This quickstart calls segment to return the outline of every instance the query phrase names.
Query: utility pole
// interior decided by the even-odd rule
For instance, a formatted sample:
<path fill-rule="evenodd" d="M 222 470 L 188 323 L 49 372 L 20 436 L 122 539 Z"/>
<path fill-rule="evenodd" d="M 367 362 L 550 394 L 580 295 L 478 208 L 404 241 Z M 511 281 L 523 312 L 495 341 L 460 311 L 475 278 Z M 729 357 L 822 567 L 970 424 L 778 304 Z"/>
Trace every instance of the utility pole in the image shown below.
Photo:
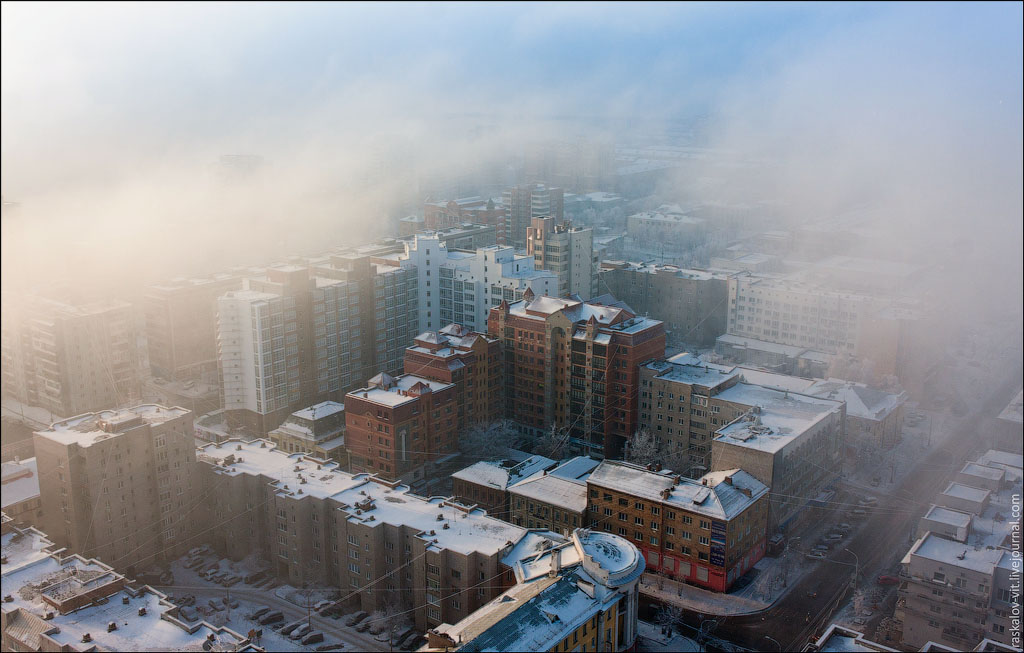
<path fill-rule="evenodd" d="M 853 578 L 853 589 L 856 590 L 858 581 L 859 571 L 859 556 L 847 547 L 845 550 L 855 557 L 856 562 L 855 565 L 855 570 Z"/>

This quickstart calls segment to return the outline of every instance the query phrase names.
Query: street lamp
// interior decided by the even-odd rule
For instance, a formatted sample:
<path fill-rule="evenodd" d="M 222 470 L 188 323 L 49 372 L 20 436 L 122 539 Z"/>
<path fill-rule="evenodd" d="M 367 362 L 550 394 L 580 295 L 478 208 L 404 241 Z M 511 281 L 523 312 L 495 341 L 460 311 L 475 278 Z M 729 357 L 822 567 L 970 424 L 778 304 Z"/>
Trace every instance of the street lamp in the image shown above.
<path fill-rule="evenodd" d="M 777 646 L 780 653 L 783 650 L 781 645 L 778 641 L 773 638 L 769 636 L 765 635 L 764 638 L 772 642 Z"/>
<path fill-rule="evenodd" d="M 845 548 L 844 550 L 854 556 L 856 561 L 855 566 L 855 570 L 853 578 L 853 586 L 856 590 L 859 573 L 859 558 L 856 553 L 849 549 L 850 548 Z"/>

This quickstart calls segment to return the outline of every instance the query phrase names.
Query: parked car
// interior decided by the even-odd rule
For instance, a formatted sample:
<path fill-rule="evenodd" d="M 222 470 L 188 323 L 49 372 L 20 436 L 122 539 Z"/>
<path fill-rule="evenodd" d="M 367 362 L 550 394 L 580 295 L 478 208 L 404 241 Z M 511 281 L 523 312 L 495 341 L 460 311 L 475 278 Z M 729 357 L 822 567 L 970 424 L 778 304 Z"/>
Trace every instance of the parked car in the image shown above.
<path fill-rule="evenodd" d="M 247 584 L 254 584 L 259 582 L 265 579 L 267 575 L 267 571 L 259 571 L 248 574 L 244 576 L 243 581 Z"/>
<path fill-rule="evenodd" d="M 307 625 L 305 619 L 301 619 L 286 624 L 281 627 L 278 632 L 283 635 L 290 635 L 293 631 L 301 626 Z"/>
<path fill-rule="evenodd" d="M 900 581 L 898 577 L 893 576 L 889 575 L 880 575 L 877 580 L 878 585 L 898 585 Z"/>
<path fill-rule="evenodd" d="M 309 645 L 318 643 L 323 642 L 324 638 L 323 632 L 316 631 L 312 631 L 303 636 L 300 643 L 304 645 Z"/>
<path fill-rule="evenodd" d="M 356 631 L 361 633 L 368 631 L 371 626 L 371 621 L 363 621 L 355 627 Z"/>
<path fill-rule="evenodd" d="M 878 505 L 878 500 L 875 496 L 870 496 L 862 499 L 857 502 L 862 506 L 874 507 Z"/>
<path fill-rule="evenodd" d="M 299 640 L 307 634 L 312 631 L 312 629 L 309 624 L 304 622 L 297 627 L 288 634 L 289 638 L 293 640 Z"/>
<path fill-rule="evenodd" d="M 202 565 L 204 561 L 201 557 L 196 557 L 194 558 L 190 558 L 184 563 L 184 567 L 188 569 L 193 569 Z"/>
<path fill-rule="evenodd" d="M 850 512 L 851 517 L 858 519 L 867 517 L 867 511 L 862 508 L 857 508 Z"/>
<path fill-rule="evenodd" d="M 270 611 L 269 606 L 261 606 L 249 614 L 247 618 L 251 620 L 257 620 Z"/>
<path fill-rule="evenodd" d="M 352 627 L 356 625 L 367 617 L 368 613 L 364 611 L 359 611 L 348 616 L 345 621 L 345 625 Z"/>
<path fill-rule="evenodd" d="M 242 581 L 241 578 L 234 574 L 228 576 L 222 580 L 221 584 L 226 587 L 231 587 Z"/>
<path fill-rule="evenodd" d="M 844 538 L 844 534 L 838 533 L 832 533 L 824 537 L 824 539 L 829 542 L 839 542 Z"/>
<path fill-rule="evenodd" d="M 223 610 L 225 606 L 224 605 L 222 600 L 218 598 L 212 598 L 207 603 L 212 609 L 216 611 Z"/>
<path fill-rule="evenodd" d="M 811 559 L 825 559 L 825 554 L 820 551 L 813 551 L 806 554 L 805 553 L 805 557 Z"/>
<path fill-rule="evenodd" d="M 837 524 L 834 528 L 837 530 L 844 531 L 848 531 L 852 530 L 851 524 L 844 522 Z"/>
<path fill-rule="evenodd" d="M 404 651 L 412 651 L 417 650 L 425 644 L 427 639 L 422 635 L 416 633 L 414 637 L 410 637 L 406 643 L 399 648 Z"/>
<path fill-rule="evenodd" d="M 273 624 L 278 622 L 283 621 L 283 613 L 278 610 L 274 610 L 265 614 L 260 618 L 259 623 L 262 625 L 266 625 Z"/>

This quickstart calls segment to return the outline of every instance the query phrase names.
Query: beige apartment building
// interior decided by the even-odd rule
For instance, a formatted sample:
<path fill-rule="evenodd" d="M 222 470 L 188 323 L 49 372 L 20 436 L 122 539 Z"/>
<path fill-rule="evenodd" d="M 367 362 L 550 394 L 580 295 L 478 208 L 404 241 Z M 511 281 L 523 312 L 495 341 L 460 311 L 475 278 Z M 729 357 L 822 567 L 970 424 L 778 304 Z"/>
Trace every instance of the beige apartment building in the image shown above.
<path fill-rule="evenodd" d="M 49 429 L 33 434 L 39 475 L 43 516 L 39 525 L 56 543 L 84 556 L 97 557 L 130 574 L 155 562 L 176 558 L 188 549 L 188 539 L 194 532 L 196 454 L 191 411 L 148 404 L 121 410 L 85 414 L 53 424 Z"/>
<path fill-rule="evenodd" d="M 19 305 L 14 302 L 4 308 L 2 345 L 0 355 L 3 394 L 17 399 L 23 403 L 43 408 L 59 416 L 75 415 L 83 412 L 116 408 L 140 397 L 139 354 L 133 307 L 125 302 L 111 301 L 76 304 L 36 298 Z"/>
<path fill-rule="evenodd" d="M 417 628 L 425 630 L 445 622 L 456 623 L 501 593 L 515 581 L 509 570 L 532 549 L 516 546 L 530 531 L 491 517 L 482 510 L 437 497 L 427 498 L 412 494 L 408 486 L 363 473 L 352 474 L 341 471 L 336 463 L 318 460 L 304 454 L 279 451 L 269 442 L 231 440 L 199 449 L 203 486 L 211 497 L 202 518 L 214 534 L 211 544 L 223 555 L 238 559 L 257 551 L 273 562 L 278 577 L 298 588 L 305 582 L 341 588 L 345 606 L 371 611 L 394 605 L 411 609 Z"/>
<path fill-rule="evenodd" d="M 527 229 L 526 243 L 527 255 L 533 255 L 536 269 L 554 272 L 559 279 L 558 296 L 562 297 L 572 294 L 588 300 L 598 294 L 596 286 L 597 280 L 598 257 L 593 248 L 593 230 L 588 227 L 575 227 L 568 221 L 559 223 L 554 217 L 535 217 Z"/>

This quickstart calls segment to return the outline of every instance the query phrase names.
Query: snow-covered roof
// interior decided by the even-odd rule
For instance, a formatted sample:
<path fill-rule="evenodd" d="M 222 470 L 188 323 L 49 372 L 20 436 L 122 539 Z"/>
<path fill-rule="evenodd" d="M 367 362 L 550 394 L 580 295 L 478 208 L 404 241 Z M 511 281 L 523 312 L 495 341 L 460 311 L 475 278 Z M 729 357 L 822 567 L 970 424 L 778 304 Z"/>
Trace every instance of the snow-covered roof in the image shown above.
<path fill-rule="evenodd" d="M 343 403 L 331 401 L 325 401 L 291 413 L 293 416 L 312 421 L 330 416 L 340 412 L 343 412 L 345 408 Z"/>
<path fill-rule="evenodd" d="M 977 503 L 982 503 L 988 499 L 991 494 L 990 490 L 984 489 L 976 488 L 952 481 L 943 492 L 942 495 L 948 496 Z"/>
<path fill-rule="evenodd" d="M 1024 390 L 1018 392 L 1016 396 L 1011 401 L 998 417 L 1003 420 L 1020 425 L 1024 422 Z"/>
<path fill-rule="evenodd" d="M 1004 479 L 1006 474 L 1005 470 L 984 465 L 974 462 L 967 462 L 959 473 L 982 478 L 987 480 L 1000 482 Z"/>
<path fill-rule="evenodd" d="M 2 485 L 0 485 L 0 493 L 2 500 L 2 508 L 5 509 L 9 506 L 29 500 L 40 496 L 39 480 L 36 457 L 32 457 L 19 462 L 12 461 L 2 462 Z"/>
<path fill-rule="evenodd" d="M 552 468 L 558 463 L 554 460 L 538 455 L 533 455 L 520 462 L 510 465 L 503 461 L 481 461 L 473 464 L 452 474 L 452 478 L 461 480 L 478 485 L 496 488 L 504 491 L 511 484 L 542 470 Z"/>
<path fill-rule="evenodd" d="M 824 653 L 848 653 L 871 652 L 882 653 L 895 652 L 900 649 L 891 648 L 879 643 L 866 639 L 862 633 L 838 625 L 833 623 L 817 641 L 814 650 Z"/>
<path fill-rule="evenodd" d="M 417 386 L 423 389 L 429 388 L 430 392 L 438 392 L 455 386 L 411 374 L 407 374 L 396 377 L 392 377 L 383 372 L 368 380 L 368 387 L 350 392 L 347 396 L 353 397 L 392 408 L 417 399 L 419 394 L 410 394 L 410 390 Z"/>
<path fill-rule="evenodd" d="M 808 388 L 799 391 L 814 396 L 845 401 L 847 405 L 847 414 L 859 418 L 873 420 L 883 420 L 906 401 L 907 397 L 906 393 L 894 394 L 870 387 L 864 384 L 830 378 L 826 380 L 819 380 Z"/>
<path fill-rule="evenodd" d="M 687 353 L 681 353 L 670 358 L 666 361 L 658 360 L 647 362 L 644 367 L 656 372 L 659 379 L 702 387 L 713 388 L 734 378 L 739 374 L 733 367 L 711 363 L 705 363 L 700 357 Z"/>
<path fill-rule="evenodd" d="M 644 572 L 645 564 L 642 555 L 630 542 L 616 535 L 579 529 L 574 532 L 570 542 L 553 547 L 515 565 L 517 584 L 456 624 L 442 624 L 431 632 L 449 636 L 460 650 L 485 651 L 524 651 L 547 650 L 596 614 L 606 610 L 624 596 L 615 589 L 632 583 Z"/>
<path fill-rule="evenodd" d="M 47 430 L 37 431 L 39 435 L 66 445 L 75 444 L 86 448 L 97 442 L 120 435 L 119 424 L 131 425 L 137 419 L 151 425 L 157 425 L 191 413 L 187 410 L 179 407 L 166 407 L 155 404 L 143 404 L 131 408 L 104 411 L 84 414 L 54 423 Z M 108 425 L 109 430 L 104 430 L 103 424 Z"/>
<path fill-rule="evenodd" d="M 821 396 L 809 391 L 816 384 L 813 379 L 777 373 L 739 365 L 735 370 L 743 376 L 744 382 L 774 389 Z"/>
<path fill-rule="evenodd" d="M 923 519 L 946 524 L 960 528 L 968 528 L 972 520 L 972 515 L 964 512 L 936 505 L 932 505 L 928 512 L 924 515 Z"/>
<path fill-rule="evenodd" d="M 935 534 L 929 533 L 916 542 L 903 559 L 905 564 L 911 562 L 914 556 L 920 557 L 954 567 L 966 569 L 986 574 L 992 574 L 995 567 L 1001 563 L 1004 555 L 1011 555 L 1006 550 L 985 548 L 977 549 L 972 546 L 955 541 L 946 539 Z"/>
<path fill-rule="evenodd" d="M 697 480 L 681 477 L 670 471 L 654 471 L 627 462 L 604 460 L 588 478 L 588 484 L 614 490 L 717 519 L 729 520 L 747 509 L 768 492 L 768 487 L 746 472 L 738 469 L 712 472 Z"/>
<path fill-rule="evenodd" d="M 121 651 L 136 650 L 200 650 L 209 641 L 210 650 L 235 650 L 246 641 L 243 636 L 228 629 L 213 626 L 203 621 L 188 625 L 170 614 L 178 608 L 162 594 L 147 587 L 133 589 L 125 587 L 124 577 L 98 561 L 47 552 L 24 544 L 41 544 L 38 532 L 18 529 L 3 536 L 3 551 L 11 563 L 3 565 L 1 594 L 12 599 L 4 602 L 2 608 L 5 614 L 5 636 L 13 631 L 31 646 L 41 646 L 39 636 L 44 634 L 69 651 L 93 647 L 97 650 Z M 105 602 L 93 602 L 65 614 L 45 600 L 44 595 L 58 603 L 87 593 L 93 594 L 94 598 L 107 597 Z M 82 637 L 90 634 L 92 644 L 82 644 Z M 116 630 L 107 629 L 110 623 L 116 624 Z M 44 619 L 49 612 L 53 618 Z"/>
<path fill-rule="evenodd" d="M 427 498 L 412 494 L 408 486 L 384 482 L 366 473 L 353 474 L 341 471 L 337 463 L 321 461 L 303 454 L 289 454 L 275 449 L 273 444 L 263 440 L 245 442 L 230 440 L 220 444 L 200 447 L 198 457 L 199 461 L 217 465 L 216 474 L 250 474 L 264 477 L 277 495 L 299 500 L 308 496 L 331 501 L 352 520 L 375 526 L 383 523 L 414 528 L 422 538 L 437 542 L 431 546 L 466 553 L 479 551 L 489 555 L 515 544 L 528 530 L 488 516 L 484 510 L 469 508 L 439 497 Z"/>
<path fill-rule="evenodd" d="M 842 410 L 842 402 L 818 398 L 786 391 L 781 391 L 745 383 L 739 383 L 717 394 L 719 399 L 753 407 L 752 411 L 740 417 L 717 431 L 714 440 L 721 443 L 773 453 L 777 452 L 833 413 Z"/>
<path fill-rule="evenodd" d="M 587 504 L 587 490 L 585 482 L 552 475 L 541 471 L 510 486 L 508 491 L 514 495 L 541 502 L 578 513 L 585 512 Z"/>
<path fill-rule="evenodd" d="M 1007 475 L 1012 477 L 1016 480 L 1020 480 L 1024 474 L 1024 456 L 1003 451 L 995 450 L 989 450 L 984 454 L 978 458 L 977 462 L 985 465 L 1004 469 L 1007 473 Z"/>

